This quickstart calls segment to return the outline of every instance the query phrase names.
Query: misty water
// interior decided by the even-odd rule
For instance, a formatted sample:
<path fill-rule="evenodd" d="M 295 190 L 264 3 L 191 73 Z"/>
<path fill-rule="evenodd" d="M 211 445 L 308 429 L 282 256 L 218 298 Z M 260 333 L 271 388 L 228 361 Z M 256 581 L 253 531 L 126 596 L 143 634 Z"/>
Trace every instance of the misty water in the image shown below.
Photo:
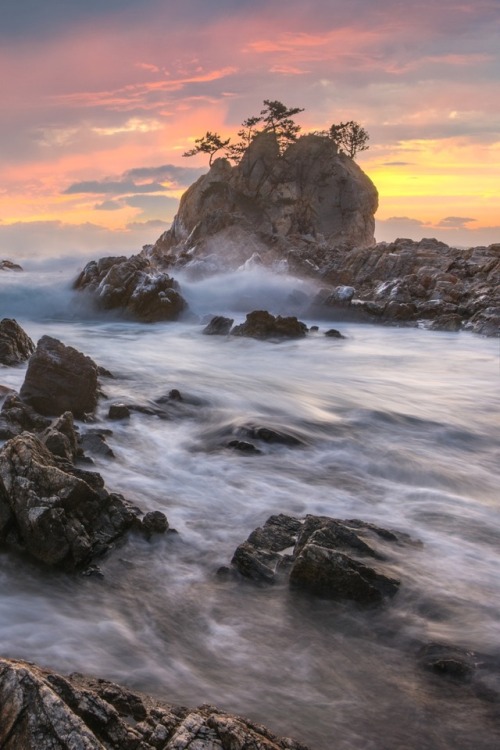
<path fill-rule="evenodd" d="M 45 570 L 8 552 L 1 551 L 0 639 L 2 656 L 28 659 L 66 673 L 77 671 L 101 676 L 188 706 L 208 703 L 249 717 L 320 750 L 491 749 L 500 747 L 498 712 L 500 684 L 495 672 L 484 673 L 482 691 L 422 671 L 415 656 L 421 645 L 433 641 L 460 646 L 498 659 L 500 655 L 500 342 L 472 335 L 304 319 L 321 330 L 302 340 L 275 343 L 242 338 L 203 336 L 198 318 L 178 323 L 145 325 L 93 313 L 68 284 L 78 269 L 72 266 L 3 274 L 0 279 L 0 317 L 15 317 L 34 340 L 47 333 L 89 355 L 116 376 L 104 382 L 96 424 L 113 430 L 108 442 L 116 458 L 94 458 L 109 490 L 118 491 L 144 510 L 163 510 L 178 533 L 147 540 L 134 536 L 100 563 L 104 578 L 74 576 Z M 273 513 L 357 518 L 406 532 L 423 544 L 397 548 L 393 569 L 403 582 L 396 597 L 378 609 L 309 598 L 284 586 L 262 587 L 218 576 L 217 569 L 228 564 L 237 545 Z M 285 312 L 292 295 L 309 291 L 308 283 L 256 270 L 182 284 L 195 316 L 230 313 L 238 323 L 251 308 Z M 302 439 L 302 447 L 260 444 L 263 454 L 246 456 L 222 446 L 248 423 L 282 429 Z M 135 411 L 127 422 L 111 422 L 106 418 L 110 403 L 123 402 L 152 407 L 176 387 L 185 400 L 170 407 L 168 419 Z M 0 369 L 0 384 L 18 389 L 24 380 L 25 366 Z M 323 335 L 334 324 L 347 338 L 339 341 Z"/>

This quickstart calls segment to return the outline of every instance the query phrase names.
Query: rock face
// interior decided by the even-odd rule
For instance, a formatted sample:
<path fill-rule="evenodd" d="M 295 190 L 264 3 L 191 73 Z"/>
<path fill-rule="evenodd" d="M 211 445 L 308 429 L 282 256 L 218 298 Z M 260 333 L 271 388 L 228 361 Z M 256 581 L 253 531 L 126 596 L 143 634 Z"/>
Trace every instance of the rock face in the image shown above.
<path fill-rule="evenodd" d="M 406 239 L 399 239 L 392 243 L 380 243 L 370 248 L 338 249 L 310 245 L 308 249 L 291 248 L 285 253 L 289 267 L 294 273 L 313 275 L 332 285 L 333 289 L 325 288 L 318 296 L 314 313 L 329 312 L 333 315 L 360 317 L 374 321 L 415 325 L 419 321 L 423 321 L 436 330 L 469 330 L 485 335 L 500 336 L 500 244 L 466 249 L 452 248 L 434 239 L 426 239 L 416 242 Z M 342 299 L 338 292 L 349 288 L 351 292 Z"/>
<path fill-rule="evenodd" d="M 39 341 L 36 349 L 29 362 L 25 379 L 20 392 L 20 399 L 42 415 L 57 416 L 70 410 L 76 418 L 83 418 L 86 413 L 93 412 L 97 406 L 98 388 L 98 368 L 91 358 L 49 336 L 43 336 Z"/>
<path fill-rule="evenodd" d="M 167 274 L 156 269 L 146 257 L 134 256 L 128 259 L 124 256 L 103 258 L 97 261 L 89 262 L 74 283 L 74 288 L 87 291 L 100 309 L 109 310 L 117 309 L 134 319 L 145 322 L 176 320 L 187 308 L 187 304 L 179 292 L 179 284 Z"/>
<path fill-rule="evenodd" d="M 33 342 L 14 319 L 3 318 L 0 322 L 0 363 L 9 366 L 18 364 L 28 359 L 34 351 L 35 347 Z"/>
<path fill-rule="evenodd" d="M 287 738 L 279 738 L 263 727 L 239 717 L 232 716 L 207 705 L 194 709 L 170 705 L 146 696 L 135 694 L 113 683 L 76 676 L 64 677 L 53 672 L 22 661 L 0 659 L 0 747 L 4 750 L 120 750 L 252 750 L 308 750 L 305 746 Z"/>
<path fill-rule="evenodd" d="M 138 512 L 119 495 L 106 492 L 102 478 L 98 474 L 77 469 L 65 460 L 58 460 L 36 436 L 26 432 L 7 442 L 0 451 L 0 541 L 24 551 L 45 564 L 70 569 L 79 568 L 88 564 L 92 559 L 108 550 L 113 541 L 122 536 L 135 524 Z"/>
<path fill-rule="evenodd" d="M 389 574 L 386 563 L 388 545 L 409 542 L 409 537 L 357 520 L 341 520 L 309 515 L 303 520 L 281 514 L 269 517 L 264 526 L 252 532 L 246 541 L 237 548 L 232 560 L 232 566 L 243 576 L 258 582 L 272 583 L 278 578 L 287 577 L 291 587 L 325 598 L 353 600 L 362 604 L 380 603 L 385 598 L 395 596 L 401 583 Z"/>
<path fill-rule="evenodd" d="M 182 197 L 178 213 L 171 228 L 156 243 L 150 255 L 173 265 L 184 265 L 207 272 L 235 268 L 249 260 L 257 251 L 263 261 L 270 257 L 276 257 L 272 247 L 277 238 L 306 236 L 312 239 L 321 236 L 329 243 L 363 247 L 374 244 L 374 214 L 378 205 L 378 194 L 373 184 L 352 159 L 338 153 L 332 139 L 315 135 L 302 136 L 281 155 L 275 136 L 267 132 L 256 137 L 237 166 L 231 167 L 226 159 L 217 159 L 208 173 L 191 186 Z"/>

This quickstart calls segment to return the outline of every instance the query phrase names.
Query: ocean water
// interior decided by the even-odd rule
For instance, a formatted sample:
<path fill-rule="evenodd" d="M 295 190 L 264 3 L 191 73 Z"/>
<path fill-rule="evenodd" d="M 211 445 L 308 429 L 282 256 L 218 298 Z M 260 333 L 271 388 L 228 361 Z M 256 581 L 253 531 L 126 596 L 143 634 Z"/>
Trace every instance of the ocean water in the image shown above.
<path fill-rule="evenodd" d="M 70 284 L 78 268 L 55 265 L 0 275 L 0 317 L 15 317 L 34 340 L 47 333 L 89 355 L 116 376 L 104 382 L 96 423 L 113 431 L 108 441 L 116 457 L 94 459 L 110 490 L 118 491 L 145 510 L 162 510 L 178 533 L 147 540 L 134 536 L 101 562 L 103 579 L 48 572 L 3 550 L 1 554 L 0 638 L 2 656 L 25 658 L 64 672 L 78 671 L 98 675 L 185 705 L 208 703 L 249 717 L 320 750 L 487 750 L 500 747 L 499 703 L 500 677 L 486 670 L 473 685 L 463 685 L 421 671 L 415 655 L 421 645 L 433 641 L 463 647 L 500 661 L 500 341 L 472 335 L 305 319 L 321 329 L 303 340 L 277 343 L 240 338 L 203 336 L 200 320 L 210 314 L 230 314 L 238 323 L 251 308 L 283 312 L 312 291 L 310 283 L 256 269 L 195 282 L 180 279 L 194 317 L 183 322 L 145 325 L 95 313 Z M 248 534 L 275 512 L 301 516 L 310 513 L 365 520 L 408 533 L 420 543 L 395 552 L 394 569 L 403 582 L 395 598 L 377 610 L 304 597 L 281 585 L 265 588 L 216 576 Z M 303 446 L 261 445 L 262 455 L 249 457 L 222 447 L 247 424 L 285 429 L 303 440 Z M 183 403 L 170 406 L 166 416 L 134 412 L 127 422 L 108 422 L 109 403 L 121 401 L 151 408 L 174 387 L 183 394 Z M 18 389 L 24 380 L 25 366 L 0 369 L 0 384 Z M 334 324 L 347 338 L 339 341 L 323 335 Z"/>

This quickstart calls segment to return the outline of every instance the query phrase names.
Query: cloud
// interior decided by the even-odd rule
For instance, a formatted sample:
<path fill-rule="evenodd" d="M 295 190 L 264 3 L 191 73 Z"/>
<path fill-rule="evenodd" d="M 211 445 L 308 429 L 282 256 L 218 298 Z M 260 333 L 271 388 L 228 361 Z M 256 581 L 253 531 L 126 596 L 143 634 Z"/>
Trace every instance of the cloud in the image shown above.
<path fill-rule="evenodd" d="M 121 203 L 117 201 L 111 200 L 106 200 L 94 206 L 94 210 L 107 211 L 114 211 L 119 210 L 123 207 Z"/>
<path fill-rule="evenodd" d="M 388 162 L 384 162 L 383 161 L 382 166 L 410 166 L 414 163 L 410 162 L 402 161 L 390 161 Z"/>
<path fill-rule="evenodd" d="M 141 222 L 131 222 L 127 224 L 127 229 L 135 230 L 152 229 L 166 229 L 171 226 L 171 222 L 164 221 L 160 219 L 152 219 L 147 221 Z"/>
<path fill-rule="evenodd" d="M 63 190 L 63 194 L 68 195 L 88 194 L 99 195 L 110 194 L 108 195 L 122 196 L 132 193 L 160 193 L 170 189 L 177 189 L 187 187 L 202 174 L 206 172 L 206 169 L 177 167 L 170 164 L 166 164 L 156 167 L 142 167 L 129 169 L 117 178 L 105 178 L 101 180 L 86 180 L 73 183 Z"/>
<path fill-rule="evenodd" d="M 473 218 L 461 217 L 457 217 L 451 216 L 442 219 L 438 222 L 437 227 L 450 228 L 465 228 L 467 223 L 478 221 Z"/>
<path fill-rule="evenodd" d="M 177 199 L 166 196 L 135 195 L 121 199 L 121 203 L 130 207 L 140 209 L 140 213 L 139 218 L 150 219 L 164 219 L 168 215 L 174 215 L 179 203 Z"/>
<path fill-rule="evenodd" d="M 118 196 L 133 192 L 142 192 L 147 193 L 158 192 L 162 192 L 166 189 L 161 183 L 153 182 L 139 184 L 133 181 L 121 180 L 105 180 L 94 180 L 77 182 L 72 184 L 63 191 L 64 195 L 81 194 L 110 194 Z"/>

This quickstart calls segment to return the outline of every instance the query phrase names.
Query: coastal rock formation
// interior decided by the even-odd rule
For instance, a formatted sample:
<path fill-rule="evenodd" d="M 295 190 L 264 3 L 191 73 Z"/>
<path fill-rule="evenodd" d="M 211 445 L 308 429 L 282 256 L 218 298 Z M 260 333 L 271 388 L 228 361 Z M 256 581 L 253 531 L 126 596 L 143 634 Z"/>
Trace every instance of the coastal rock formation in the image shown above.
<path fill-rule="evenodd" d="M 0 364 L 10 366 L 18 364 L 27 360 L 35 350 L 35 344 L 14 319 L 5 318 L 0 321 Z"/>
<path fill-rule="evenodd" d="M 247 149 L 240 163 L 232 168 L 226 159 L 216 159 L 208 173 L 191 186 L 182 197 L 177 215 L 170 230 L 163 234 L 147 255 L 167 265 L 185 266 L 194 272 L 206 273 L 237 268 L 258 254 L 259 262 L 267 264 L 279 258 L 274 246 L 278 239 L 305 236 L 314 241 L 321 236 L 327 243 L 353 247 L 365 247 L 374 244 L 374 214 L 378 205 L 378 194 L 372 182 L 352 159 L 339 153 L 331 138 L 315 135 L 302 136 L 281 155 L 274 133 L 263 133 L 256 137 Z"/>
<path fill-rule="evenodd" d="M 86 290 L 98 307 L 105 310 L 117 309 L 134 319 L 145 322 L 176 320 L 187 308 L 187 304 L 179 292 L 179 284 L 167 274 L 156 269 L 147 257 L 133 256 L 128 259 L 124 256 L 103 258 L 97 261 L 92 261 L 87 264 L 74 283 L 74 289 Z"/>
<path fill-rule="evenodd" d="M 128 504 L 122 496 L 108 492 L 99 474 L 80 470 L 64 459 L 59 459 L 35 436 L 27 432 L 7 442 L 0 451 L 0 541 L 25 552 L 45 564 L 70 569 L 81 568 L 109 549 L 113 542 L 122 536 L 135 525 L 139 511 Z"/>
<path fill-rule="evenodd" d="M 387 564 L 388 554 L 388 545 L 409 542 L 409 537 L 357 520 L 342 520 L 310 515 L 302 520 L 281 514 L 269 518 L 264 525 L 251 533 L 247 540 L 238 547 L 230 564 L 243 576 L 258 582 L 272 583 L 278 578 L 287 578 L 291 587 L 325 598 L 353 600 L 362 604 L 379 603 L 385 598 L 395 596 L 401 582 L 393 577 Z"/>
<path fill-rule="evenodd" d="M 97 406 L 98 390 L 98 368 L 91 358 L 51 337 L 45 335 L 39 340 L 35 352 L 29 360 L 27 372 L 20 393 L 20 399 L 44 416 L 58 416 L 70 410 L 76 418 L 83 418 L 86 413 L 92 413 Z"/>
<path fill-rule="evenodd" d="M 206 326 L 203 330 L 202 333 L 206 335 L 219 335 L 223 336 L 229 334 L 234 321 L 234 319 L 221 316 L 214 316 Z"/>
<path fill-rule="evenodd" d="M 5 750 L 109 750 L 209 750 L 308 750 L 305 746 L 287 738 L 279 738 L 264 727 L 239 717 L 227 714 L 212 706 L 204 705 L 195 709 L 169 705 L 156 699 L 134 693 L 111 682 L 74 675 L 66 677 L 26 662 L 0 658 L 0 746 Z"/>
<path fill-rule="evenodd" d="M 399 239 L 392 243 L 380 243 L 370 248 L 334 249 L 310 245 L 306 253 L 300 248 L 289 248 L 285 255 L 290 269 L 293 273 L 312 275 L 332 285 L 319 294 L 314 306 L 315 314 L 329 313 L 333 316 L 349 316 L 381 322 L 392 322 L 415 325 L 420 320 L 437 330 L 457 330 L 461 328 L 485 335 L 500 335 L 500 244 L 466 249 L 453 248 L 434 239 L 424 239 L 418 242 L 406 239 Z M 349 298 L 339 299 L 338 289 L 350 289 Z"/>
<path fill-rule="evenodd" d="M 7 394 L 2 405 L 0 413 L 0 439 L 9 439 L 18 435 L 26 430 L 32 432 L 38 432 L 47 428 L 50 424 L 50 419 L 39 414 L 30 406 L 22 401 L 17 393 L 12 392 Z"/>
<path fill-rule="evenodd" d="M 257 310 L 247 314 L 246 321 L 242 324 L 235 326 L 231 331 L 231 335 L 248 337 L 260 339 L 269 339 L 300 338 L 305 336 L 307 332 L 307 326 L 295 317 L 288 317 L 274 316 L 267 311 Z"/>

